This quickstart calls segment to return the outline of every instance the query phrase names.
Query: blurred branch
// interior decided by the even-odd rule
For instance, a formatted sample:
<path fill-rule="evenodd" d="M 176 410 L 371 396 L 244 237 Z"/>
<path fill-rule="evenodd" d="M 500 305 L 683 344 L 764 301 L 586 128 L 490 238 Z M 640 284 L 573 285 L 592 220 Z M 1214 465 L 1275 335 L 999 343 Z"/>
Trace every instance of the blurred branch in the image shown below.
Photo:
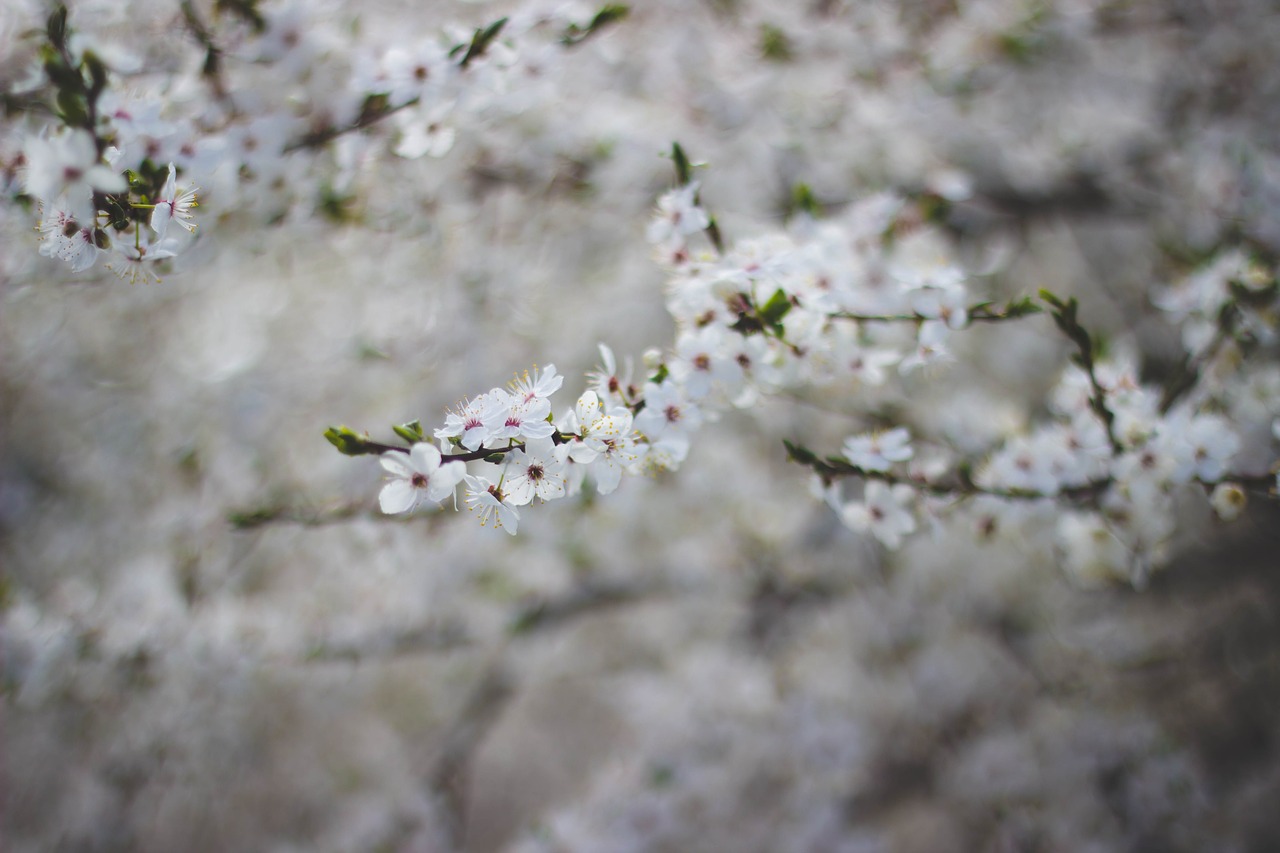
<path fill-rule="evenodd" d="M 281 152 L 287 154 L 302 149 L 319 147 L 343 135 L 365 129 L 378 123 L 395 113 L 418 104 L 420 100 L 417 96 L 397 105 L 390 105 L 386 95 L 376 94 L 366 97 L 359 115 L 354 121 L 347 125 L 322 127 L 287 144 Z"/>
<path fill-rule="evenodd" d="M 509 631 L 513 636 L 561 626 L 575 618 L 672 592 L 665 584 L 636 582 L 625 583 L 584 581 L 565 595 L 550 597 L 524 605 L 511 620 Z"/>
<path fill-rule="evenodd" d="M 231 511 L 226 518 L 235 530 L 250 530 L 275 524 L 290 524 L 308 527 L 319 527 L 357 519 L 400 523 L 434 517 L 439 514 L 422 515 L 410 514 L 388 515 L 362 501 L 358 501 L 319 509 L 312 507 L 270 504 L 257 507 Z"/>
<path fill-rule="evenodd" d="M 993 303 L 988 301 L 976 304 L 967 308 L 969 322 L 998 322 L 1018 319 L 1043 313 L 1042 309 L 1032 301 L 1030 297 L 1012 300 L 1002 308 L 992 308 Z M 938 318 L 925 316 L 917 313 L 890 315 L 871 315 L 846 312 L 832 312 L 826 316 L 835 319 L 842 319 L 866 322 L 906 322 L 919 323 Z"/>
<path fill-rule="evenodd" d="M 904 484 L 920 492 L 942 497 L 960 498 L 983 495 L 1005 499 L 1030 501 L 1063 498 L 1084 503 L 1095 503 L 1113 482 L 1109 477 L 1049 493 L 1030 490 L 989 488 L 978 485 L 972 480 L 968 466 L 960 466 L 951 480 L 931 480 L 862 468 L 837 457 L 819 458 L 813 451 L 784 439 L 789 459 L 810 468 L 826 483 L 846 477 L 859 477 L 869 480 L 877 480 L 893 485 Z"/>
<path fill-rule="evenodd" d="M 223 50 L 216 44 L 212 31 L 199 15 L 191 0 L 182 0 L 180 7 L 184 20 L 191 35 L 205 51 L 205 59 L 200 73 L 207 81 L 216 99 L 220 102 L 230 104 L 229 94 L 221 72 Z"/>
<path fill-rule="evenodd" d="M 1086 372 L 1091 387 L 1090 408 L 1103 424 L 1114 455 L 1119 455 L 1124 449 L 1115 431 L 1115 416 L 1107 404 L 1107 393 L 1097 377 L 1095 356 L 1096 340 L 1078 321 L 1078 300 L 1072 297 L 1064 301 L 1047 290 L 1041 289 L 1039 296 L 1050 308 L 1050 313 L 1059 330 L 1076 346 L 1077 354 L 1072 360 Z"/>
<path fill-rule="evenodd" d="M 465 834 L 469 778 L 475 754 L 487 735 L 501 718 L 514 696 L 514 687 L 506 672 L 504 656 L 500 653 L 498 658 L 491 663 L 472 691 L 455 721 L 444 735 L 442 747 L 434 762 L 427 781 L 430 792 L 440 798 L 445 812 L 445 833 L 449 848 L 458 850 L 465 849 Z"/>
<path fill-rule="evenodd" d="M 307 662 L 359 662 L 366 659 L 381 660 L 430 652 L 449 651 L 469 646 L 473 643 L 461 626 L 455 623 L 446 623 L 441 625 L 429 625 L 399 630 L 384 630 L 357 641 L 318 644 L 307 655 Z"/>

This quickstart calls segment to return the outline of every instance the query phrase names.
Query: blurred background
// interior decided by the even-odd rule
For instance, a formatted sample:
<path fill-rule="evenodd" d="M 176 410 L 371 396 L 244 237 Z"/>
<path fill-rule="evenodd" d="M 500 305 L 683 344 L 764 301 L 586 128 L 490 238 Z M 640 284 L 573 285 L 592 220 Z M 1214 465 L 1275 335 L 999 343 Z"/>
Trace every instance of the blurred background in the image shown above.
<path fill-rule="evenodd" d="M 538 363 L 567 375 L 555 412 L 572 404 L 604 341 L 623 359 L 671 342 L 661 274 L 643 237 L 656 198 L 672 184 L 671 141 L 701 162 L 702 196 L 730 240 L 781 228 L 800 182 L 832 213 L 874 191 L 966 187 L 946 223 L 956 251 L 995 299 L 1047 289 L 1081 297 L 1085 321 L 1157 366 L 1177 357 L 1177 337 L 1147 301 L 1204 257 L 1242 240 L 1280 251 L 1280 11 L 1264 0 L 853 1 L 654 0 L 574 49 L 541 54 L 518 85 L 458 120 L 452 149 L 439 159 L 366 155 L 354 170 L 328 151 L 282 156 L 277 182 L 202 196 L 199 239 L 160 285 L 129 285 L 100 268 L 79 276 L 37 254 L 30 209 L 0 207 L 0 599 L 4 603 L 1 827 L 6 850 L 1262 851 L 1280 849 L 1280 532 L 1275 505 L 1257 506 L 1231 527 L 1187 506 L 1176 559 L 1145 588 L 1085 588 L 1066 570 L 1044 525 L 980 534 L 943 519 L 893 554 L 843 528 L 781 449 L 785 437 L 831 452 L 863 422 L 857 401 L 829 393 L 773 399 L 704 427 L 679 473 L 625 480 L 618 493 L 528 508 L 513 539 L 450 511 L 389 520 L 375 513 L 381 472 L 374 460 L 342 458 L 320 434 L 337 423 L 389 440 L 391 423 L 441 424 L 446 408 Z M 957 367 L 928 376 L 889 402 L 955 439 L 1017 417 L 1054 382 L 1067 353 L 1040 319 L 968 335 Z M 315 68 L 350 68 L 353 53 L 426 38 L 451 20 L 472 29 L 511 11 L 510 4 L 301 4 Z M 194 97 L 156 83 L 197 57 L 175 2 L 72 5 L 72 24 L 138 52 L 156 97 Z M 0 26 L 0 73 L 11 88 L 33 55 L 22 34 L 48 11 L 33 1 Z M 246 65 L 235 80 L 269 89 L 278 70 Z M 8 163 L 20 145 L 16 123 L 0 143 Z"/>

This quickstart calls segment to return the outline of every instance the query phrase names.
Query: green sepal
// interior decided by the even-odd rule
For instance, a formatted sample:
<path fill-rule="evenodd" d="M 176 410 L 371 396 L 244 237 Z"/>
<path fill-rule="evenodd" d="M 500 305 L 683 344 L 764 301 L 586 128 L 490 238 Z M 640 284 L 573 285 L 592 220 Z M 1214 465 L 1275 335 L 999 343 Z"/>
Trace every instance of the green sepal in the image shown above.
<path fill-rule="evenodd" d="M 110 219 L 109 225 L 119 231 L 125 229 L 131 224 L 132 218 L 131 214 L 132 208 L 127 207 L 118 197 L 111 195 L 106 195 L 103 199 L 102 209 L 106 211 Z"/>

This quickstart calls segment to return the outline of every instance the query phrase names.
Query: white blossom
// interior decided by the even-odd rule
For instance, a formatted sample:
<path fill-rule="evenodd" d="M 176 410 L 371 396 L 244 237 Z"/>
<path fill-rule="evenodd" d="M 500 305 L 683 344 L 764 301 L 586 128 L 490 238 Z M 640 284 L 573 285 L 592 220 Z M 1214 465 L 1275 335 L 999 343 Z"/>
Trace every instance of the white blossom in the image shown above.
<path fill-rule="evenodd" d="M 442 462 L 441 452 L 429 443 L 415 443 L 407 454 L 390 451 L 383 454 L 380 459 L 383 468 L 391 474 L 389 481 L 383 488 L 379 496 L 380 507 L 384 513 L 393 514 L 412 512 L 425 502 L 439 502 L 453 493 L 456 486 L 466 474 L 465 464 L 458 462 Z"/>
<path fill-rule="evenodd" d="M 908 485 L 899 483 L 891 485 L 872 479 L 866 484 L 862 502 L 849 502 L 844 507 L 840 516 L 846 525 L 858 532 L 871 533 L 889 549 L 897 549 L 901 544 L 903 537 L 916 529 L 916 520 L 911 507 L 915 499 L 915 491 Z"/>

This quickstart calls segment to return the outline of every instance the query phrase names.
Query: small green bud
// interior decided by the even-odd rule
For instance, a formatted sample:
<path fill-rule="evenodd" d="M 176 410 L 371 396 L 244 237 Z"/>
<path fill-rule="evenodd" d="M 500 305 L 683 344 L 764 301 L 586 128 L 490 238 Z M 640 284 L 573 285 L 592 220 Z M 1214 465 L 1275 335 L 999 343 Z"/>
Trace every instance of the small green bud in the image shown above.
<path fill-rule="evenodd" d="M 425 441 L 421 426 L 420 421 L 416 420 L 409 423 L 392 427 L 393 431 L 400 437 L 411 444 L 418 443 Z"/>
<path fill-rule="evenodd" d="M 328 427 L 323 436 L 342 453 L 349 456 L 358 456 L 378 453 L 379 451 L 370 448 L 366 439 L 347 427 Z"/>

